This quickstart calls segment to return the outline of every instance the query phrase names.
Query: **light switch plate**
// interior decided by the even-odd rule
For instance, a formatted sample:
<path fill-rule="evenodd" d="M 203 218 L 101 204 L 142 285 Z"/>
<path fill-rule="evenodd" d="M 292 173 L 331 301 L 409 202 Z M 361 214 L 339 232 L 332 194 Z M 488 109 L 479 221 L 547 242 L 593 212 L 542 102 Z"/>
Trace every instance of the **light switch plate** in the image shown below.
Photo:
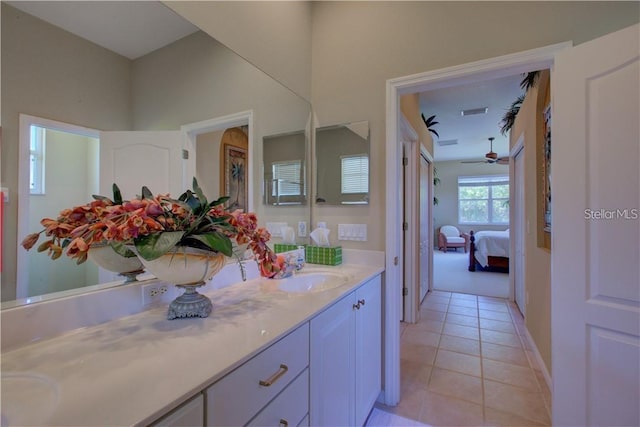
<path fill-rule="evenodd" d="M 282 235 L 282 228 L 288 226 L 288 223 L 284 222 L 266 222 L 266 227 L 270 234 L 274 237 L 281 237 Z"/>
<path fill-rule="evenodd" d="M 306 221 L 302 221 L 298 222 L 298 236 L 301 237 L 306 237 L 307 235 L 307 225 Z"/>

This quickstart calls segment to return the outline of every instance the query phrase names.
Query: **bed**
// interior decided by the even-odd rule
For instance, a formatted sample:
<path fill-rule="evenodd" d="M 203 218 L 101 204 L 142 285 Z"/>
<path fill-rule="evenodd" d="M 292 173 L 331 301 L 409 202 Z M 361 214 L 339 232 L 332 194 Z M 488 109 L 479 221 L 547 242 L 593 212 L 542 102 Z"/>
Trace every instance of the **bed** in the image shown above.
<path fill-rule="evenodd" d="M 468 271 L 495 271 L 508 273 L 509 269 L 509 253 L 510 249 L 509 238 L 509 229 L 502 231 L 479 231 L 475 233 L 471 230 L 469 234 L 470 246 Z"/>

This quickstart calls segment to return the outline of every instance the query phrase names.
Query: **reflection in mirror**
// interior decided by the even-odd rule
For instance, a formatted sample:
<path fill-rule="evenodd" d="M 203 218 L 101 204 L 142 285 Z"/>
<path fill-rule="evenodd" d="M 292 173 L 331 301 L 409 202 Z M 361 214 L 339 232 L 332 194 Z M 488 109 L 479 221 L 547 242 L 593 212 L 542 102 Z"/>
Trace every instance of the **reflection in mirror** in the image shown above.
<path fill-rule="evenodd" d="M 307 143 L 304 130 L 287 134 L 268 136 L 263 137 L 263 146 L 264 190 L 264 203 L 268 205 L 279 206 L 302 205 L 306 204 L 307 193 L 306 176 L 306 151 Z"/>
<path fill-rule="evenodd" d="M 369 128 L 368 121 L 356 122 L 317 128 L 315 145 L 316 175 L 317 191 L 315 197 L 316 204 L 337 205 L 351 205 L 368 204 L 369 196 Z"/>
<path fill-rule="evenodd" d="M 221 143 L 216 147 L 208 147 L 206 142 L 187 142 L 188 160 L 182 160 L 183 138 L 179 138 L 179 166 L 153 171 L 140 167 L 133 173 L 156 193 L 162 192 L 165 181 L 183 190 L 191 187 L 191 178 L 196 175 L 210 198 L 227 193 L 239 207 L 245 204 L 256 212 L 262 225 L 269 221 L 284 221 L 293 227 L 300 221 L 309 221 L 309 205 L 292 208 L 285 213 L 262 204 L 262 143 L 264 135 L 276 135 L 295 129 L 309 129 L 310 109 L 309 103 L 197 28 L 192 33 L 135 58 L 113 52 L 2 2 L 2 128 L 3 134 L 2 185 L 9 189 L 10 201 L 5 207 L 3 242 L 2 296 L 3 308 L 15 305 L 17 279 L 19 242 L 26 236 L 17 232 L 19 200 L 29 197 L 27 192 L 19 192 L 19 176 L 30 169 L 27 163 L 19 165 L 19 114 L 27 114 L 98 130 L 104 135 L 112 132 L 122 145 L 130 134 L 156 132 L 190 133 L 187 126 L 248 112 L 252 118 L 245 148 Z M 56 8 L 90 8 L 98 4 L 122 8 L 122 15 L 131 15 L 130 8 L 160 7 L 167 10 L 172 17 L 183 19 L 159 2 L 63 2 L 11 2 L 15 6 L 23 4 Z M 62 208 L 90 202 L 90 193 L 108 195 L 112 179 L 98 183 L 99 190 L 83 189 L 83 201 L 60 200 Z M 83 273 L 85 279 L 73 283 L 80 288 L 66 292 L 95 291 L 95 272 Z M 50 286 L 45 276 L 39 289 L 27 292 L 30 298 L 17 303 L 38 301 L 37 296 L 61 290 Z M 87 163 L 67 158 L 67 172 L 74 178 L 73 187 L 79 189 L 79 171 Z M 44 263 L 49 263 L 46 269 L 56 268 L 61 260 L 52 261 L 43 253 L 33 253 Z M 222 128 L 229 129 L 248 124 L 246 120 Z M 40 210 L 33 218 L 56 215 Z M 40 225 L 29 224 L 29 232 L 40 231 Z M 106 160 L 100 156 L 101 177 Z M 120 187 L 130 187 L 131 181 L 119 182 Z M 101 137 L 100 151 L 106 144 Z M 76 265 L 73 273 L 82 274 Z M 135 44 L 133 39 L 126 39 L 129 45 Z M 47 295 L 47 299 L 64 295 Z"/>

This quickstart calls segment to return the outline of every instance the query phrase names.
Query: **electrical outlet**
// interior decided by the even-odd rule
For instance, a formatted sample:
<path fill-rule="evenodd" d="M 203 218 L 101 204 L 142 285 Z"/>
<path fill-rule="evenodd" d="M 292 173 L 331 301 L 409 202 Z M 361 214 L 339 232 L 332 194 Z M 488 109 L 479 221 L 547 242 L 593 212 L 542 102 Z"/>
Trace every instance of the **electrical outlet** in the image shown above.
<path fill-rule="evenodd" d="M 162 296 L 168 292 L 168 285 L 160 283 L 153 283 L 151 284 L 144 285 L 141 287 L 142 291 L 142 300 L 143 306 L 162 301 Z"/>

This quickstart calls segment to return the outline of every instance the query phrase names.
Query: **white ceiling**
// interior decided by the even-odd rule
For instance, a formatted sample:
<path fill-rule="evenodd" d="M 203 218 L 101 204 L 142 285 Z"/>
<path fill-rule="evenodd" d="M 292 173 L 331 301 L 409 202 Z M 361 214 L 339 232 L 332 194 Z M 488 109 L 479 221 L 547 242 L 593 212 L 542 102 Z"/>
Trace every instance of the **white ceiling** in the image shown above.
<path fill-rule="evenodd" d="M 523 93 L 519 83 L 524 77 L 520 74 L 512 76 L 470 84 L 424 92 L 419 95 L 421 111 L 427 118 L 435 114 L 439 124 L 432 127 L 439 133 L 439 138 L 434 136 L 434 161 L 461 160 L 482 160 L 490 148 L 489 137 L 495 137 L 492 150 L 500 156 L 507 156 L 509 151 L 509 143 L 507 137 L 500 134 L 499 125 L 506 110 L 517 97 Z M 483 115 L 461 116 L 461 110 L 479 108 L 488 107 L 488 113 Z M 446 140 L 458 139 L 458 145 L 439 146 L 437 140 Z"/>
<path fill-rule="evenodd" d="M 6 1 L 12 6 L 128 58 L 135 59 L 184 37 L 198 30 L 198 28 L 158 1 Z"/>

